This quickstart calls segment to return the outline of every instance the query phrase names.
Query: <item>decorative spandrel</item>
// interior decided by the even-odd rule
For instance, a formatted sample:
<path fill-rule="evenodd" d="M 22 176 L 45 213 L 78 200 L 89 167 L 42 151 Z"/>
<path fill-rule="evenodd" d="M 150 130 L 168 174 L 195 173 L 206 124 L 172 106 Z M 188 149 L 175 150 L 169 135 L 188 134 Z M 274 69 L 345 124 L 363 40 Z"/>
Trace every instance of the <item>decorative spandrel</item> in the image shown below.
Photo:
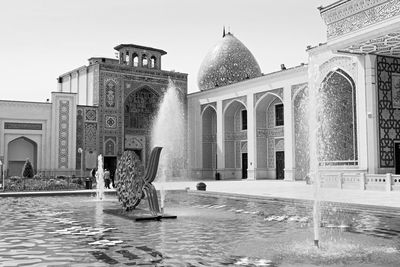
<path fill-rule="evenodd" d="M 125 111 L 125 127 L 129 128 L 142 129 L 149 129 L 152 120 L 158 107 L 159 100 L 159 96 L 155 93 L 149 89 L 143 88 L 138 91 L 133 93 L 128 96 L 125 102 L 124 113 Z"/>

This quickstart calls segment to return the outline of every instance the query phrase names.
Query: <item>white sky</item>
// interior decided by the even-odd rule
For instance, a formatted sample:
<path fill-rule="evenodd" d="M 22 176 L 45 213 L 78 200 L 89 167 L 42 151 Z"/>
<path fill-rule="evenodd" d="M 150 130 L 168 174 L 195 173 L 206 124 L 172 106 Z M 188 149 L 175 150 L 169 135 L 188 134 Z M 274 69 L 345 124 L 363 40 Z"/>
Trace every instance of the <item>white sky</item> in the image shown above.
<path fill-rule="evenodd" d="M 56 79 L 59 75 L 86 64 L 89 57 L 104 57 L 115 58 L 115 46 L 122 43 L 130 43 L 158 48 L 167 51 L 167 55 L 163 56 L 162 65 L 163 70 L 174 70 L 189 74 L 188 92 L 197 91 L 197 73 L 203 59 L 207 53 L 222 37 L 222 29 L 223 25 L 248 47 L 257 60 L 263 73 L 277 71 L 283 62 L 288 68 L 307 61 L 306 45 L 316 45 L 326 41 L 326 27 L 316 7 L 334 2 L 330 0 L 159 0 L 10 0 L 0 2 L 0 79 L 0 100 L 46 101 L 57 88 Z"/>

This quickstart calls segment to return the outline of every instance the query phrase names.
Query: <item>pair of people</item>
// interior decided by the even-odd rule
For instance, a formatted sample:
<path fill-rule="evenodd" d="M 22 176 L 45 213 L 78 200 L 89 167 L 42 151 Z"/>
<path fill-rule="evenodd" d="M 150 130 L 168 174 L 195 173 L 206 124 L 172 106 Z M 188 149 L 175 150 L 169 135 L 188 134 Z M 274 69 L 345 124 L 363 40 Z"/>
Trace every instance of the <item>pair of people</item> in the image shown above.
<path fill-rule="evenodd" d="M 112 182 L 112 186 L 115 187 L 114 182 L 114 181 L 111 177 L 110 171 L 107 169 L 105 169 L 104 172 L 104 178 L 103 176 L 104 182 L 104 187 L 110 189 L 110 185 Z M 93 169 L 91 172 L 92 177 L 95 179 L 96 179 L 97 171 L 97 169 Z"/>

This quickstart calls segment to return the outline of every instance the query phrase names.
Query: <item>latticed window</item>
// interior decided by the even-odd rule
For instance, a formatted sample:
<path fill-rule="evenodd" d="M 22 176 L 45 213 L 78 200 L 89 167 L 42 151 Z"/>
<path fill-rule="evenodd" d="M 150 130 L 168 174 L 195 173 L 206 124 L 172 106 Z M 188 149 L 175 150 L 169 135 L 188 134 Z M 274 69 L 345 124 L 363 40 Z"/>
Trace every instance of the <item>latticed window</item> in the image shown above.
<path fill-rule="evenodd" d="M 149 89 L 145 88 L 134 93 L 129 95 L 125 103 L 125 127 L 129 128 L 142 129 L 148 129 L 151 125 L 151 123 L 157 109 L 159 96 Z"/>

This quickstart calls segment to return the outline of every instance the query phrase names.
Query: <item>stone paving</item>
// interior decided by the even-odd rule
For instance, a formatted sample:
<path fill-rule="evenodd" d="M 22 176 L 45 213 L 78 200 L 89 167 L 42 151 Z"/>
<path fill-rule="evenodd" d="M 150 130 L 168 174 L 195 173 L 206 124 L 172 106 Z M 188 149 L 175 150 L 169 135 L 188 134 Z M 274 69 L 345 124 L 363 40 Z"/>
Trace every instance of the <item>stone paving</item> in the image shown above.
<path fill-rule="evenodd" d="M 304 182 L 294 182 L 271 180 L 243 180 L 241 181 L 204 181 L 207 186 L 206 190 L 212 192 L 247 195 L 252 196 L 263 197 L 308 200 L 314 200 L 314 189 L 313 185 L 308 185 Z M 389 192 L 379 191 L 367 191 L 330 188 L 320 188 L 320 199 L 326 201 L 343 203 L 369 205 L 389 207 L 400 208 L 400 191 L 394 191 Z M 196 190 L 196 185 L 198 181 L 192 182 L 181 182 L 159 183 L 154 183 L 157 189 L 163 187 L 167 189 L 179 189 L 190 188 L 190 190 Z"/>
<path fill-rule="evenodd" d="M 238 181 L 203 181 L 207 184 L 206 192 L 229 194 L 235 194 L 258 197 L 277 198 L 289 199 L 310 200 L 314 200 L 314 187 L 303 182 L 294 182 L 271 180 L 242 180 Z M 320 188 L 320 199 L 325 201 L 354 204 L 381 206 L 385 207 L 400 208 L 400 191 L 393 191 L 389 192 L 379 191 L 369 191 L 329 188 Z M 196 190 L 196 186 L 199 181 L 187 181 L 183 182 L 170 182 L 164 183 L 154 182 L 157 189 L 163 188 L 167 190 L 186 190 L 184 189 Z M 14 196 L 31 194 L 43 195 L 68 194 L 93 194 L 95 190 L 80 190 L 78 191 L 37 192 L 29 193 L 25 192 L 17 193 L 0 192 L 0 196 L 9 196 L 10 194 Z M 115 189 L 106 189 L 105 193 L 112 193 Z"/>

